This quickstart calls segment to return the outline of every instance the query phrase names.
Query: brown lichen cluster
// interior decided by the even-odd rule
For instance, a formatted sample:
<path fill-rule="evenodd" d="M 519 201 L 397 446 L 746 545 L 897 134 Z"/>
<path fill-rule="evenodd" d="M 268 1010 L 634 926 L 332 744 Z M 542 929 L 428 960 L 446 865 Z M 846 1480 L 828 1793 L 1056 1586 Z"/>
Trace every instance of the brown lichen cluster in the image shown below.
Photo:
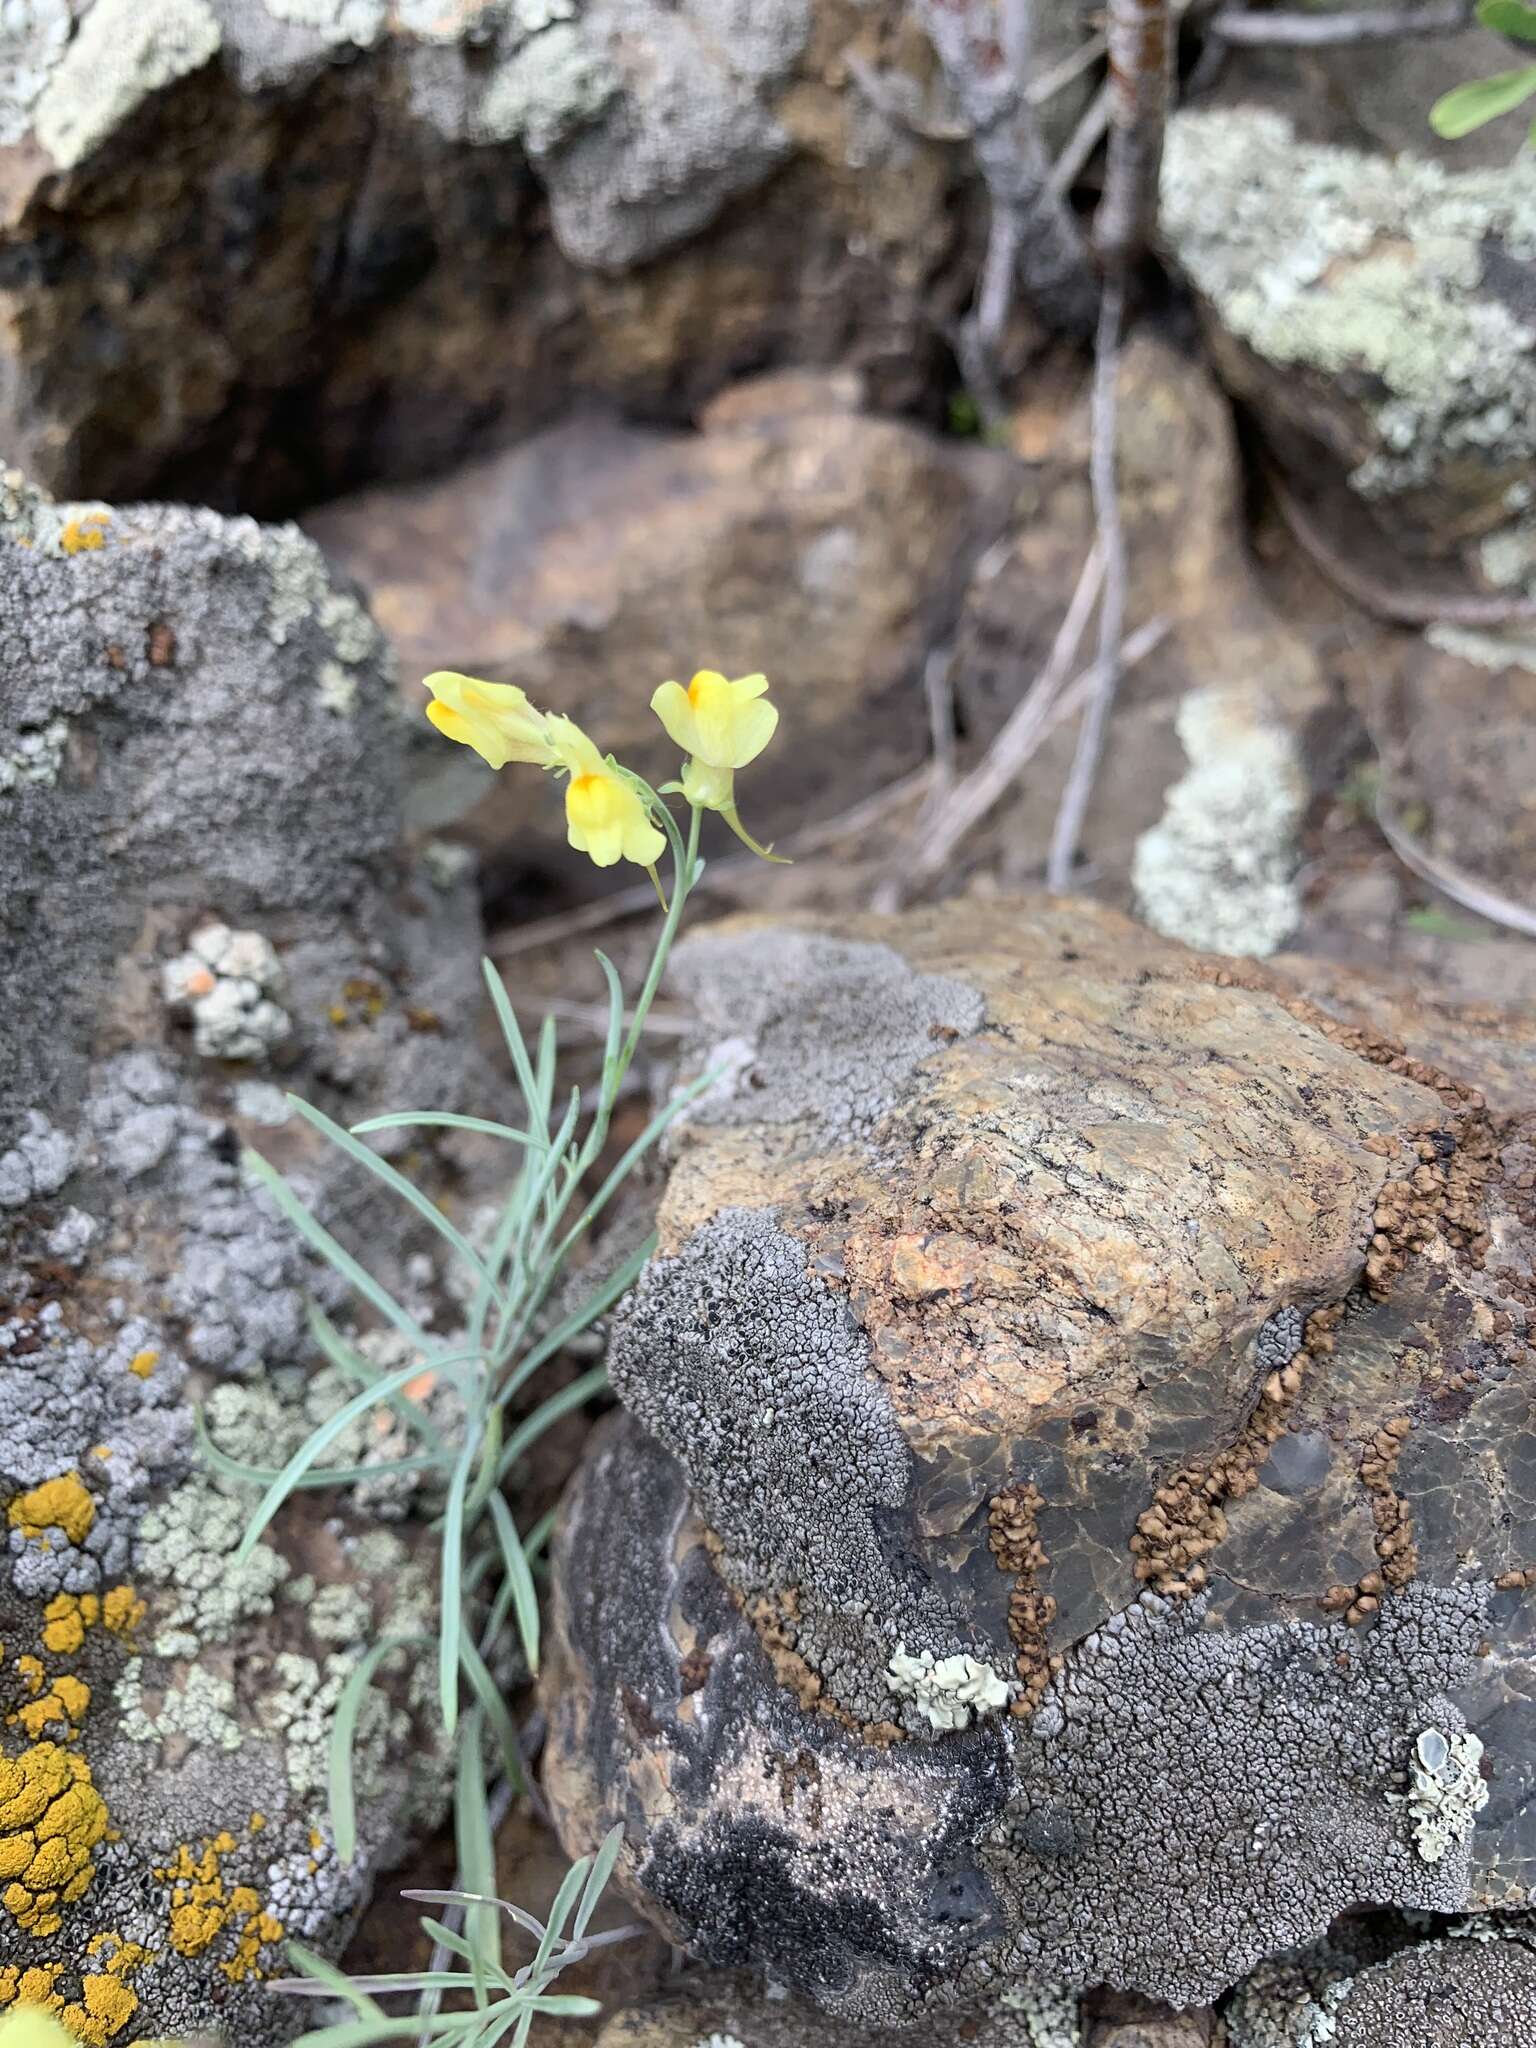
<path fill-rule="evenodd" d="M 1165 1598 L 1188 1598 L 1202 1590 L 1209 1576 L 1206 1560 L 1228 1533 L 1224 1506 L 1254 1490 L 1272 1445 L 1283 1435 L 1310 1362 L 1332 1351 L 1342 1307 L 1336 1304 L 1316 1311 L 1307 1319 L 1297 1356 L 1265 1377 L 1257 1405 L 1234 1442 L 1205 1463 L 1186 1467 L 1157 1489 L 1152 1505 L 1139 1516 L 1130 1544 L 1137 1581 Z"/>
<path fill-rule="evenodd" d="M 1056 1598 L 1040 1589 L 1035 1579 L 1050 1563 L 1038 1530 L 1038 1515 L 1046 1505 L 1045 1497 L 1031 1481 L 1000 1491 L 990 1502 L 988 1517 L 989 1544 L 999 1569 L 1011 1575 L 1014 1582 L 1009 1602 L 1008 1629 L 1015 1651 L 1015 1666 L 1022 1688 L 1009 1709 L 1018 1718 L 1033 1712 L 1055 1673 L 1062 1668 L 1063 1658 L 1048 1651 L 1048 1631 L 1057 1614 Z"/>

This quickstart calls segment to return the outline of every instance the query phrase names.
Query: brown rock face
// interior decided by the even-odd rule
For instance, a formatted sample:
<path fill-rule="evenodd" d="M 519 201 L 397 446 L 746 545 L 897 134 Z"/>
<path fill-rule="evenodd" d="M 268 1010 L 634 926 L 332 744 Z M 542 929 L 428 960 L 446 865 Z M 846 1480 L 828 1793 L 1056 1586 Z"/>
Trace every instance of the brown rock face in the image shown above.
<path fill-rule="evenodd" d="M 1145 330 L 1127 347 L 1121 371 L 1118 448 L 1121 495 L 1131 566 L 1130 616 L 1167 621 L 1166 637 L 1126 675 L 1086 827 L 1085 852 L 1119 903 L 1131 905 L 1131 867 L 1138 839 L 1163 816 L 1168 791 L 1191 765 L 1174 723 L 1190 691 L 1220 692 L 1231 719 L 1278 734 L 1297 781 L 1325 766 L 1334 740 L 1328 690 L 1311 646 L 1265 599 L 1243 547 L 1242 479 L 1228 402 L 1197 356 Z M 1092 542 L 1094 525 L 1087 475 L 1086 387 L 1026 401 L 1015 418 L 1014 445 L 1024 464 L 1010 548 L 990 554 L 967 597 L 956 641 L 955 688 L 970 735 L 995 733 L 1046 660 Z M 1070 723 L 1048 738 L 1025 771 L 1005 822 L 1008 864 L 1019 879 L 1041 870 L 1076 736 Z M 1251 935 L 1238 930 L 1223 950 L 1255 951 Z M 1211 849 L 1211 888 L 1223 888 L 1222 859 Z M 1295 864 L 1277 847 L 1281 877 Z"/>
<path fill-rule="evenodd" d="M 946 277 L 969 236 L 949 153 L 880 116 L 852 83 L 843 53 L 928 80 L 927 46 L 897 4 L 775 0 L 740 21 L 723 0 L 600 0 L 572 9 L 297 4 L 241 0 L 216 14 L 201 0 L 96 0 L 76 30 L 64 0 L 40 0 L 35 46 L 0 99 L 0 442 L 47 485 L 70 494 L 179 496 L 261 512 L 290 509 L 378 478 L 439 470 L 494 434 L 509 439 L 543 425 L 577 392 L 679 417 L 741 368 L 780 361 L 858 363 L 893 405 L 923 392 L 939 359 L 938 322 L 964 279 Z"/>
<path fill-rule="evenodd" d="M 918 765 L 930 744 L 920 674 L 925 651 L 949 629 L 970 563 L 1006 520 L 1019 472 L 1009 458 L 858 412 L 858 379 L 784 375 L 738 385 L 705 415 L 702 434 L 661 434 L 588 421 L 554 429 L 436 485 L 372 492 L 317 513 L 306 524 L 333 559 L 362 582 L 398 650 L 406 701 L 419 713 L 423 672 L 445 666 L 523 686 L 538 702 L 586 721 L 603 746 L 659 781 L 676 771 L 676 754 L 648 707 L 655 684 L 703 666 L 769 674 L 793 741 L 774 748 L 742 779 L 742 809 L 754 831 L 771 835 L 806 817 L 826 816 Z M 432 742 L 423 794 L 437 817 L 453 816 L 487 859 L 525 859 L 539 829 L 479 763 Z"/>
<path fill-rule="evenodd" d="M 850 2018 L 883 2023 L 1022 1979 L 1134 1989 L 1181 2007 L 1211 2000 L 1262 1955 L 1306 1941 L 1359 1901 L 1443 1911 L 1524 1899 L 1535 1849 L 1528 1583 L 1536 1488 L 1531 1097 L 1495 1115 L 1474 1084 L 1299 996 L 1285 980 L 1178 949 L 1105 912 L 1022 900 L 839 923 L 742 920 L 695 938 L 679 958 L 719 1078 L 680 1135 L 654 1260 L 614 1334 L 613 1382 L 655 1441 L 621 1429 L 573 1489 L 558 1551 L 550 1790 L 573 1843 L 626 1818 L 626 1880 L 674 1934 L 720 1964 L 758 1963 Z M 813 1949 L 792 1931 L 822 1913 Z"/>

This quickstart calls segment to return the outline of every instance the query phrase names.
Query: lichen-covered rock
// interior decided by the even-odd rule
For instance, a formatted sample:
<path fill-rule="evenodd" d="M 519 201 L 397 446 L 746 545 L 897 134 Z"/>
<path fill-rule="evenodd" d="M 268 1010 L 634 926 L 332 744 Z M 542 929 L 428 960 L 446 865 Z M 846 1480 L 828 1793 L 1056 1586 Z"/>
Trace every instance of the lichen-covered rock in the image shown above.
<path fill-rule="evenodd" d="M 1323 2043 L 1349 2048 L 1500 2048 L 1527 2041 L 1536 2022 L 1536 1945 L 1526 1924 L 1456 1924 L 1446 1938 L 1424 1939 L 1424 1926 L 1346 1927 L 1337 1940 L 1273 1960 L 1253 1973 L 1235 1995 L 1224 2014 L 1231 2048 L 1310 2048 Z"/>
<path fill-rule="evenodd" d="M 1536 898 L 1536 637 L 1440 624 L 1409 644 L 1378 686 L 1372 726 L 1381 753 L 1387 793 L 1396 815 L 1412 817 L 1416 836 L 1436 855 L 1494 890 L 1524 902 Z"/>
<path fill-rule="evenodd" d="M 435 1567 L 400 1432 L 359 1425 L 337 1448 L 379 1472 L 346 1498 L 303 1493 L 241 1566 L 234 1559 L 255 1495 L 209 1467 L 193 1435 L 196 1403 L 229 1456 L 270 1468 L 356 1388 L 318 1355 L 305 1322 L 311 1296 L 349 1320 L 338 1288 L 241 1164 L 245 1143 L 268 1155 L 429 1326 L 447 1306 L 429 1244 L 288 1109 L 285 1084 L 350 1120 L 384 1104 L 455 1102 L 488 1092 L 468 1034 L 477 920 L 465 883 L 447 894 L 405 870 L 396 853 L 404 739 L 380 634 L 299 533 L 177 508 L 56 505 L 9 471 L 0 483 L 0 759 L 27 763 L 0 791 L 0 1302 L 0 2000 L 50 2003 L 82 2039 L 99 2044 L 220 2029 L 254 2044 L 285 2037 L 303 2014 L 262 1991 L 293 1936 L 336 1950 L 380 1865 L 440 1808 L 443 1785 L 419 1658 L 385 1671 L 359 1722 L 360 1854 L 341 1866 L 327 1832 L 326 1742 L 342 1686 L 374 1641 L 433 1630 Z M 409 1336 L 360 1332 L 358 1348 L 391 1371 L 414 1355 Z M 425 1157 L 427 1185 L 446 1190 L 448 1173 Z"/>
<path fill-rule="evenodd" d="M 930 88 L 932 54 L 896 0 L 476 0 L 441 7 L 423 0 L 89 0 L 36 0 L 22 10 L 24 50 L 12 67 L 0 40 L 0 154 L 8 190 L 0 258 L 6 321 L 0 442 L 57 492 L 180 495 L 261 512 L 286 511 L 377 478 L 438 472 L 479 442 L 538 429 L 575 396 L 591 395 L 681 417 L 744 363 L 860 361 L 890 403 L 911 403 L 939 373 L 942 319 L 964 295 L 975 213 L 954 154 L 880 111 L 853 80 L 845 52 Z M 1084 32 L 1075 6 L 1054 9 L 1056 55 Z"/>
<path fill-rule="evenodd" d="M 1207 366 L 1164 334 L 1142 329 L 1127 347 L 1121 364 L 1116 456 L 1130 561 L 1132 617 L 1165 621 L 1166 635 L 1127 677 L 1084 828 L 1084 850 L 1104 898 L 1185 943 L 1247 955 L 1271 952 L 1299 921 L 1297 821 L 1313 783 L 1329 773 L 1329 693 L 1313 648 L 1263 593 L 1242 542 L 1244 482 L 1228 403 Z M 1017 702 L 1022 682 L 1042 669 L 1093 540 L 1094 517 L 1087 477 L 1087 375 L 1070 393 L 1024 394 L 1011 435 L 1022 464 L 1008 544 L 989 550 L 965 598 L 955 639 L 954 688 L 970 737 L 991 738 Z M 1042 743 L 996 825 L 999 869 L 1018 879 L 1042 869 L 1075 739 L 1070 720 Z"/>
<path fill-rule="evenodd" d="M 556 1556 L 558 1674 L 551 1682 L 550 1790 L 573 1844 L 626 1820 L 625 1882 L 675 1936 L 719 1964 L 753 1963 L 855 2020 L 888 2024 L 1022 1982 L 1115 1985 L 1185 2006 L 1211 2000 L 1264 1955 L 1308 1941 L 1360 1901 L 1434 1912 L 1523 1903 L 1532 1884 L 1529 1532 L 1533 1518 L 1533 1122 L 1529 1103 L 1493 1116 L 1475 1087 L 1312 1005 L 1276 976 L 1181 951 L 1108 913 L 1008 902 L 843 923 L 742 920 L 691 940 L 677 958 L 717 1080 L 683 1124 L 659 1221 L 660 1248 L 615 1330 L 613 1381 L 655 1442 L 620 1432 L 574 1489 Z M 794 1772 L 803 1750 L 824 1788 L 825 1814 Z"/>
<path fill-rule="evenodd" d="M 1521 157 L 1495 168 L 1452 172 L 1435 163 L 1299 141 L 1281 114 L 1244 107 L 1182 113 L 1171 123 L 1164 169 L 1162 229 L 1172 253 L 1196 290 L 1222 374 L 1298 477 L 1344 476 L 1393 540 L 1412 552 L 1443 554 L 1501 528 L 1528 508 L 1530 460 L 1536 452 L 1536 370 L 1532 356 L 1531 262 L 1536 255 L 1536 166 Z"/>
<path fill-rule="evenodd" d="M 703 433 L 668 435 L 588 421 L 560 427 L 432 485 L 366 492 L 305 522 L 331 558 L 361 582 L 396 648 L 411 708 L 420 708 L 420 675 L 441 665 L 523 686 L 537 701 L 587 721 L 605 746 L 659 782 L 676 773 L 677 757 L 648 708 L 655 683 L 701 664 L 768 673 L 798 745 L 769 752 L 752 770 L 748 819 L 763 838 L 846 805 L 919 765 L 930 743 L 921 677 L 926 650 L 949 634 L 969 567 L 1006 519 L 1021 472 L 1006 456 L 859 412 L 859 379 L 786 374 L 739 383 L 703 415 Z M 538 823 L 468 754 L 446 761 L 440 744 L 424 762 L 419 801 L 436 822 L 454 814 L 488 864 L 526 865 Z"/>

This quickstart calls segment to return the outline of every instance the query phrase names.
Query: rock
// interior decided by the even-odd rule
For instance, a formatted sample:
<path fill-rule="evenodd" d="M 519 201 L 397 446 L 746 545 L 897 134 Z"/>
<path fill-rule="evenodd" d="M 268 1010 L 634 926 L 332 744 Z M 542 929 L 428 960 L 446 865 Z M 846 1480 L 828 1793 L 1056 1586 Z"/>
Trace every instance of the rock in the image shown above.
<path fill-rule="evenodd" d="M 1007 898 L 883 919 L 736 921 L 690 940 L 677 959 L 717 1081 L 684 1122 L 659 1220 L 659 1250 L 614 1330 L 613 1384 L 652 1438 L 617 1429 L 574 1484 L 557 1544 L 548 1789 L 569 1848 L 626 1822 L 622 1881 L 657 1923 L 712 1964 L 752 1966 L 860 2024 L 897 2024 L 1025 1982 L 1132 1989 L 1179 2007 L 1209 2003 L 1263 1956 L 1311 1939 L 1359 1902 L 1437 1913 L 1524 1901 L 1535 1849 L 1526 1538 L 1533 1481 L 1533 1111 L 1491 1115 L 1476 1087 L 1318 1009 L 1278 977 L 1181 951 L 1108 912 Z"/>
<path fill-rule="evenodd" d="M 1536 2023 L 1536 1948 L 1517 1931 L 1512 1938 L 1424 1943 L 1368 1970 L 1351 1982 L 1336 2009 L 1336 2048 L 1437 2048 L 1449 2041 L 1513 2043 L 1529 2038 Z"/>
<path fill-rule="evenodd" d="M 1531 358 L 1532 259 L 1536 254 L 1536 166 L 1522 158 L 1494 169 L 1449 172 L 1436 164 L 1299 141 L 1283 116 L 1258 107 L 1183 112 L 1171 122 L 1163 178 L 1162 233 L 1198 296 L 1208 340 L 1228 388 L 1249 408 L 1284 469 L 1305 482 L 1346 482 L 1390 542 L 1410 555 L 1443 555 L 1495 533 L 1526 512 L 1536 428 L 1536 371 Z"/>
<path fill-rule="evenodd" d="M 1536 909 L 1536 637 L 1480 632 L 1442 623 L 1414 642 L 1379 689 L 1373 722 L 1394 813 L 1411 819 L 1414 836 L 1432 853 L 1496 892 Z"/>
<path fill-rule="evenodd" d="M 829 2038 L 826 2015 L 776 1986 L 766 1987 L 746 1973 L 708 1971 L 685 1980 L 677 1996 L 622 2008 L 605 2021 L 593 2048 L 732 2048 L 827 2048 L 889 2048 L 906 2048 L 913 2038 L 908 2031 L 840 2025 Z M 1027 1994 L 982 2018 L 936 2014 L 925 2027 L 921 2040 L 935 2048 L 1083 2048 L 1075 2000 Z"/>
<path fill-rule="evenodd" d="M 279 1466 L 354 1387 L 317 1357 L 304 1312 L 312 1295 L 350 1329 L 345 1295 L 241 1165 L 243 1143 L 265 1154 L 428 1326 L 444 1308 L 434 1238 L 289 1111 L 284 1083 L 348 1121 L 377 1108 L 493 1099 L 469 1032 L 478 919 L 467 882 L 443 892 L 398 859 L 403 736 L 380 634 L 300 533 L 173 507 L 56 506 L 10 471 L 0 478 L 0 760 L 27 764 L 1 792 L 0 1260 L 0 2008 L 19 1997 L 54 2003 L 88 2043 L 184 2035 L 218 2024 L 258 2048 L 298 2030 L 304 2011 L 263 1991 L 294 1936 L 335 1954 L 380 1867 L 441 1811 L 445 1787 L 430 1674 L 385 1668 L 359 1722 L 360 1853 L 342 1866 L 327 1828 L 326 1743 L 342 1686 L 375 1641 L 434 1629 L 436 1566 L 401 1430 L 358 1424 L 336 1450 L 378 1470 L 345 1496 L 301 1493 L 240 1567 L 233 1558 L 257 1495 L 212 1471 L 193 1434 L 200 1404 L 215 1442 L 243 1462 Z M 416 1164 L 429 1193 L 475 1186 L 473 1158 L 424 1153 Z M 408 1364 L 412 1340 L 377 1329 L 354 1340 L 376 1363 Z M 220 1036 L 199 1011 L 222 990 L 234 991 Z"/>
<path fill-rule="evenodd" d="M 1524 1927 L 1480 1928 L 1473 1922 L 1453 1930 L 1453 1938 L 1423 1939 L 1423 1931 L 1396 1926 L 1343 1929 L 1338 1940 L 1266 1964 L 1241 1987 L 1225 2013 L 1230 2048 L 1290 2048 L 1295 2042 L 1331 2042 L 1339 2048 L 1452 2048 L 1452 2044 L 1513 2044 L 1528 2038 L 1536 2010 L 1536 1952 Z"/>
<path fill-rule="evenodd" d="M 1132 1997 L 1109 1994 L 1087 2035 L 1087 2048 L 1215 2048 L 1224 2041 L 1216 2015 L 1209 2010 L 1172 2013 L 1167 2007 Z"/>
<path fill-rule="evenodd" d="M 438 473 L 479 446 L 533 432 L 583 394 L 679 419 L 746 364 L 857 362 L 893 408 L 930 396 L 943 373 L 941 326 L 963 297 L 977 211 L 955 153 L 877 110 L 851 78 L 848 50 L 926 92 L 934 71 L 926 42 L 896 0 L 777 0 L 747 8 L 740 0 L 465 0 L 450 6 L 358 0 L 95 0 L 73 34 L 69 0 L 32 0 L 17 67 L 0 66 L 1 271 L 8 305 L 0 444 L 57 492 L 188 497 L 257 512 L 285 512 L 376 479 Z M 1060 6 L 1055 44 L 1083 34 L 1077 9 Z"/>
<path fill-rule="evenodd" d="M 1167 637 L 1125 677 L 1085 832 L 1085 851 L 1104 895 L 1173 937 L 1214 949 L 1255 955 L 1275 950 L 1298 921 L 1296 828 L 1312 782 L 1328 773 L 1338 720 L 1312 647 L 1265 599 L 1242 545 L 1242 481 L 1228 403 L 1202 364 L 1167 336 L 1143 332 L 1127 348 L 1122 365 L 1118 457 L 1131 572 L 1130 617 L 1167 621 Z M 1093 518 L 1086 473 L 1085 388 L 1020 409 L 1014 442 L 1026 465 L 1011 546 L 991 550 L 967 595 L 956 640 L 955 689 L 969 737 L 993 737 L 1030 679 L 1043 667 L 1093 539 Z M 1025 771 L 1000 827 L 1007 835 L 1004 867 L 1016 880 L 1041 872 L 1076 735 L 1070 723 L 1048 738 Z"/>
<path fill-rule="evenodd" d="M 538 701 L 590 722 L 602 744 L 658 781 L 675 774 L 678 760 L 648 706 L 657 683 L 703 666 L 769 673 L 796 745 L 767 754 L 742 784 L 743 813 L 760 836 L 834 813 L 920 764 L 930 745 L 921 676 L 926 650 L 949 631 L 971 561 L 1007 519 L 1019 473 L 1007 456 L 859 412 L 857 378 L 769 377 L 733 387 L 704 417 L 702 434 L 663 434 L 590 421 L 559 427 L 434 485 L 369 492 L 309 518 L 308 527 L 334 561 L 363 584 L 397 648 L 409 710 L 419 718 L 422 673 L 444 666 L 521 685 Z M 492 888 L 499 868 L 524 868 L 540 827 L 469 754 L 445 750 L 425 726 L 418 808 L 435 823 L 454 817 L 486 859 Z M 560 835 L 550 814 L 545 858 L 553 856 Z"/>

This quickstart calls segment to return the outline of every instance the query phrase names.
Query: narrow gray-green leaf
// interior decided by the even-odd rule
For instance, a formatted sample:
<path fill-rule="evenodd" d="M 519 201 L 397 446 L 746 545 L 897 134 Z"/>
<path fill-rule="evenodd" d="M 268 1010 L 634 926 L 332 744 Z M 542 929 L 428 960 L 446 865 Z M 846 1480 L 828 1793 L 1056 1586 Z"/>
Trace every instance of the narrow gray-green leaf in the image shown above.
<path fill-rule="evenodd" d="M 281 1213 L 334 1269 L 387 1320 L 419 1346 L 425 1348 L 425 1337 L 415 1321 L 362 1265 L 347 1252 L 294 1193 L 282 1175 L 259 1154 L 248 1149 L 242 1155 L 245 1168 L 265 1187 Z"/>

